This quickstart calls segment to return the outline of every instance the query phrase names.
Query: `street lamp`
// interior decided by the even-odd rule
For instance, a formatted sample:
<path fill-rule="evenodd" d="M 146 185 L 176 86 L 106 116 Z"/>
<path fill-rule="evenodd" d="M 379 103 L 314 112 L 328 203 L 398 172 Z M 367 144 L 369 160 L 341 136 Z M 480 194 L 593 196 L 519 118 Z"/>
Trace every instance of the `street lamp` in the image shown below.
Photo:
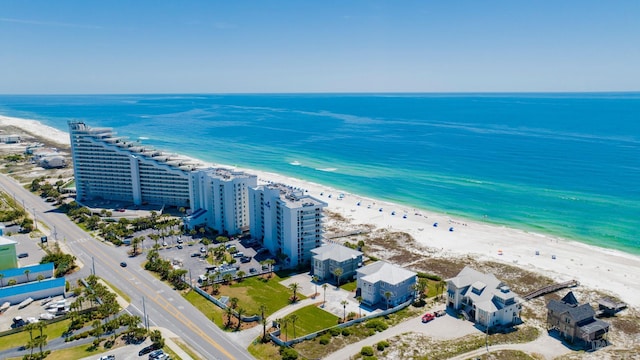
<path fill-rule="evenodd" d="M 35 230 L 38 230 L 37 223 L 37 219 L 36 212 L 35 208 L 32 208 L 32 210 L 34 218 L 34 222 Z"/>

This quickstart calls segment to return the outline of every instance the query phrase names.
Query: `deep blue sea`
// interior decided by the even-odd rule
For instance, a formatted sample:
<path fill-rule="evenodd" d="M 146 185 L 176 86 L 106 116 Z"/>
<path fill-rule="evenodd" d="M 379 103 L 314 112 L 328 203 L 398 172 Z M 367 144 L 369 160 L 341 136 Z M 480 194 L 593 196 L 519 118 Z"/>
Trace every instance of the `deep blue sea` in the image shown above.
<path fill-rule="evenodd" d="M 583 94 L 343 94 L 247 95 L 102 95 L 80 96 L 0 96 L 0 114 L 39 120 L 45 124 L 67 131 L 67 120 L 80 119 L 93 127 L 112 127 L 119 133 L 160 149 L 187 155 L 208 161 L 280 173 L 324 184 L 358 194 L 490 223 L 501 224 L 539 233 L 556 235 L 640 255 L 640 93 Z"/>

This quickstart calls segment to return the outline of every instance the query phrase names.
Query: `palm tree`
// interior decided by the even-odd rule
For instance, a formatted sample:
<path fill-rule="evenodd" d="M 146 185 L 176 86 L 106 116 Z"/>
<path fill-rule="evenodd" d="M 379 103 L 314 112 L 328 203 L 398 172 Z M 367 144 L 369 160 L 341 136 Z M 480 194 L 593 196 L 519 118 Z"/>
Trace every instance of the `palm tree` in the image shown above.
<path fill-rule="evenodd" d="M 424 294 L 426 289 L 427 289 L 428 284 L 426 279 L 424 279 L 420 278 L 414 287 L 417 293 L 418 293 L 418 297 L 421 301 L 424 297 Z"/>
<path fill-rule="evenodd" d="M 27 279 L 27 282 L 29 282 L 29 275 L 31 271 L 29 269 L 25 269 L 27 270 L 24 270 L 24 273 Z"/>
<path fill-rule="evenodd" d="M 242 316 L 245 312 L 245 309 L 241 307 L 237 309 L 236 310 L 236 316 L 238 320 L 238 324 L 237 325 L 236 330 L 239 330 L 242 322 Z"/>
<path fill-rule="evenodd" d="M 340 285 L 340 279 L 343 274 L 343 269 L 339 267 L 338 267 L 333 270 L 333 273 L 336 277 L 337 283 L 337 287 L 341 286 Z"/>
<path fill-rule="evenodd" d="M 226 284 L 230 284 L 233 279 L 233 276 L 229 273 L 225 273 L 223 276 L 223 280 L 225 283 Z"/>
<path fill-rule="evenodd" d="M 93 320 L 92 326 L 94 330 L 94 336 L 96 336 L 99 343 L 101 336 L 104 332 L 104 330 L 102 322 L 99 320 L 95 320 L 94 322 Z"/>
<path fill-rule="evenodd" d="M 36 323 L 36 328 L 39 330 L 40 334 L 38 338 L 35 339 L 38 340 L 38 344 L 40 351 L 41 355 L 42 353 L 42 349 L 47 343 L 46 339 L 48 335 L 43 335 L 43 331 L 47 326 L 47 324 L 43 322 L 40 322 Z"/>
<path fill-rule="evenodd" d="M 314 283 L 315 286 L 314 299 L 317 293 L 317 284 L 319 280 L 319 277 L 317 275 L 313 275 L 312 280 Z"/>
<path fill-rule="evenodd" d="M 289 321 L 289 319 L 290 318 L 286 317 L 282 319 L 281 320 L 282 326 L 284 331 L 285 339 L 285 343 L 288 339 L 287 334 L 287 329 Z"/>
<path fill-rule="evenodd" d="M 393 295 L 390 291 L 386 291 L 385 293 L 384 291 L 384 295 L 387 301 L 387 309 L 389 309 L 391 296 Z"/>
<path fill-rule="evenodd" d="M 232 309 L 236 309 L 238 305 L 239 301 L 240 300 L 236 297 L 231 297 L 229 301 Z"/>
<path fill-rule="evenodd" d="M 298 315 L 294 313 L 289 316 L 289 319 L 292 324 L 293 328 L 293 330 L 294 340 L 296 337 L 296 332 L 295 323 L 298 319 Z"/>
<path fill-rule="evenodd" d="M 295 303 L 297 299 L 297 293 L 299 286 L 299 284 L 297 283 L 291 283 L 289 286 L 293 293 L 292 302 Z"/>
<path fill-rule="evenodd" d="M 265 316 L 265 313 L 267 309 L 265 305 L 263 304 L 261 304 L 259 308 L 259 309 L 261 313 L 261 320 L 263 327 L 263 335 L 262 342 L 265 343 L 266 341 L 266 328 L 267 320 Z"/>
<path fill-rule="evenodd" d="M 0 274 L 0 287 L 4 287 L 4 284 L 3 279 L 5 275 L 1 273 Z"/>
<path fill-rule="evenodd" d="M 271 277 L 273 272 L 273 265 L 275 264 L 275 260 L 273 259 L 266 259 L 265 261 L 264 259 L 264 264 L 267 264 L 269 268 L 269 277 Z"/>
<path fill-rule="evenodd" d="M 238 280 L 239 281 L 241 281 L 245 276 L 246 274 L 247 273 L 241 270 L 236 273 Z"/>
<path fill-rule="evenodd" d="M 362 296 L 357 296 L 356 300 L 358 301 L 359 305 L 359 318 L 363 317 L 361 315 L 361 305 L 363 301 L 363 300 Z"/>
<path fill-rule="evenodd" d="M 324 290 L 324 294 L 323 307 L 325 306 L 326 300 L 326 290 L 328 286 L 325 282 L 322 286 L 323 290 Z"/>
<path fill-rule="evenodd" d="M 38 274 L 37 279 L 38 282 L 40 282 L 46 278 L 41 274 Z"/>
<path fill-rule="evenodd" d="M 227 307 L 225 310 L 226 315 L 227 317 L 227 321 L 225 325 L 225 328 L 227 328 L 230 326 L 231 322 L 231 317 L 233 314 L 234 313 L 232 308 L 231 307 Z"/>
<path fill-rule="evenodd" d="M 33 354 L 33 349 L 35 346 L 33 336 L 33 332 L 36 328 L 36 324 L 34 323 L 28 323 L 25 328 L 29 333 L 30 337 L 30 341 L 28 343 L 26 347 L 31 349 L 31 357 Z"/>
<path fill-rule="evenodd" d="M 343 322 L 346 322 L 346 305 L 349 303 L 345 300 L 342 300 L 340 304 L 343 305 Z"/>

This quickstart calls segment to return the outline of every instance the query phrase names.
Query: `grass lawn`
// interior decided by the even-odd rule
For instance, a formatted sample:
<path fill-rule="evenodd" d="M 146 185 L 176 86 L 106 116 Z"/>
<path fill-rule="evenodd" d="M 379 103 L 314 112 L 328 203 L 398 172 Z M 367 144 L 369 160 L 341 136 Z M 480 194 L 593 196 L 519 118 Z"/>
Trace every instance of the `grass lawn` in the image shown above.
<path fill-rule="evenodd" d="M 251 355 L 257 359 L 264 360 L 275 360 L 282 359 L 279 352 L 280 348 L 271 341 L 265 344 L 259 342 L 252 343 L 247 349 Z"/>
<path fill-rule="evenodd" d="M 207 318 L 212 319 L 216 325 L 222 328 L 224 325 L 223 317 L 224 313 L 222 309 L 217 306 L 194 291 L 190 291 L 182 296 L 202 312 Z"/>
<path fill-rule="evenodd" d="M 288 323 L 286 331 L 286 338 L 291 339 L 305 335 L 324 329 L 334 326 L 338 324 L 338 317 L 330 313 L 319 308 L 315 305 L 309 305 L 298 310 L 289 315 L 295 314 L 299 317 L 295 324 L 295 337 L 294 334 L 293 323 Z M 283 338 L 284 334 L 280 336 Z"/>
<path fill-rule="evenodd" d="M 439 281 L 435 281 L 430 279 L 427 279 L 428 283 L 427 290 L 427 297 L 430 298 L 435 296 L 438 295 L 438 290 L 446 290 L 446 285 L 439 289 L 437 287 Z"/>
<path fill-rule="evenodd" d="M 118 294 L 121 297 L 126 301 L 129 303 L 131 303 L 131 298 L 120 290 L 120 289 L 114 286 L 106 280 L 102 278 L 100 278 L 100 280 L 105 282 L 111 290 Z"/>
<path fill-rule="evenodd" d="M 21 332 L 1 337 L 0 340 L 0 350 L 4 350 L 13 348 L 21 346 L 26 344 L 29 340 L 30 336 L 28 331 L 23 331 Z M 60 337 L 68 328 L 71 321 L 70 319 L 65 320 L 50 324 L 43 330 L 43 334 L 46 334 L 48 341 Z M 33 334 L 35 338 L 35 336 L 39 336 L 39 330 L 34 330 Z"/>
<path fill-rule="evenodd" d="M 267 280 L 260 276 L 248 278 L 239 283 L 235 283 L 230 286 L 222 286 L 219 294 L 229 296 L 229 298 L 236 297 L 239 299 L 238 306 L 245 309 L 247 315 L 259 314 L 259 308 L 262 303 L 266 306 L 266 314 L 267 316 L 280 309 L 290 304 L 289 299 L 292 295 L 291 289 L 278 283 L 282 280 L 275 272 L 272 277 Z M 299 300 L 305 299 L 306 297 L 298 293 L 297 296 Z"/>
<path fill-rule="evenodd" d="M 79 359 L 94 355 L 97 357 L 99 354 L 108 351 L 102 348 L 91 350 L 92 346 L 91 344 L 86 344 L 75 347 L 53 351 L 52 351 L 50 355 L 45 358 L 48 360 L 56 360 Z"/>
<path fill-rule="evenodd" d="M 351 292 L 355 291 L 357 286 L 357 282 L 355 281 L 351 281 L 340 286 L 340 288 L 345 290 Z"/>
<path fill-rule="evenodd" d="M 173 339 L 174 343 L 179 347 L 193 359 L 195 360 L 199 360 L 200 358 L 201 357 L 197 356 L 191 348 L 180 340 L 177 339 Z"/>

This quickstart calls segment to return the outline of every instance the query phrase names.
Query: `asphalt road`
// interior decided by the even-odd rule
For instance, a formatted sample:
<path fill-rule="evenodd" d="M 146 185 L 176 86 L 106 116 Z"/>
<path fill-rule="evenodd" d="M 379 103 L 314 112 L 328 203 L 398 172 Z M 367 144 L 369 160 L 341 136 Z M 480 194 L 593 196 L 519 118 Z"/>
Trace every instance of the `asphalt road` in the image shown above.
<path fill-rule="evenodd" d="M 125 248 L 117 248 L 108 244 L 104 244 L 92 238 L 49 203 L 29 192 L 12 179 L 3 175 L 0 179 L 0 187 L 19 202 L 24 204 L 26 210 L 35 215 L 38 222 L 46 224 L 53 236 L 66 245 L 79 260 L 84 263 L 85 269 L 95 268 L 96 275 L 105 279 L 130 297 L 132 301 L 129 311 L 143 316 L 143 300 L 150 322 L 149 326 L 157 326 L 169 329 L 192 347 L 205 359 L 253 359 L 247 351 L 234 343 L 214 324 L 170 287 L 158 280 L 139 266 L 145 257 L 127 258 Z M 126 261 L 128 265 L 125 269 L 119 266 L 121 261 Z"/>

